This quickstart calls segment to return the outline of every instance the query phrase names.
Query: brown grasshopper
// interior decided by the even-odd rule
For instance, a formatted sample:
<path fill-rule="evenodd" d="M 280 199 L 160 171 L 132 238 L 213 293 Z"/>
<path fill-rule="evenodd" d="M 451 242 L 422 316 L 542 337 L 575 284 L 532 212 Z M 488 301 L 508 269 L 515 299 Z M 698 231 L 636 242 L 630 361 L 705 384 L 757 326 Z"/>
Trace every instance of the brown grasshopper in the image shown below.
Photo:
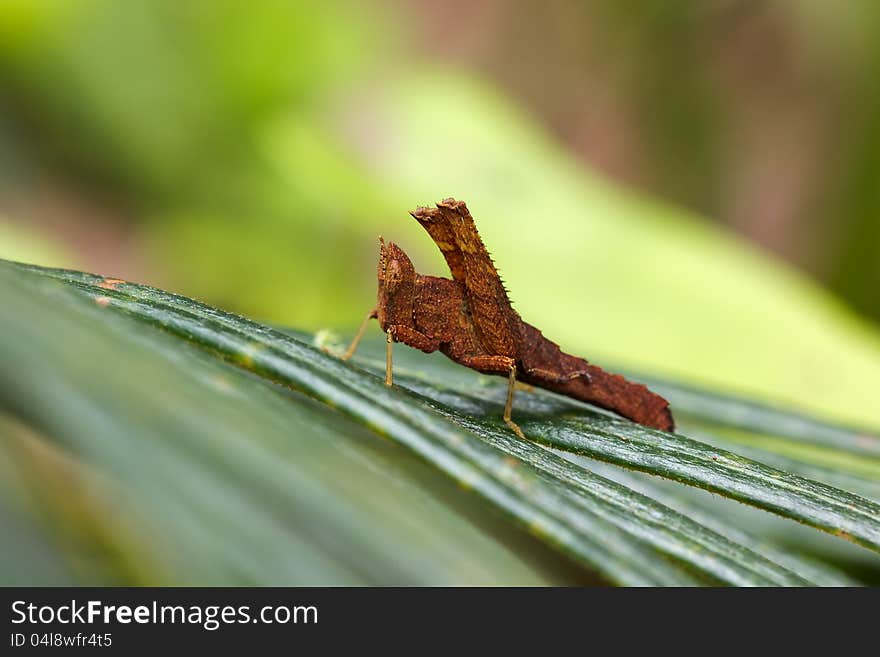
<path fill-rule="evenodd" d="M 644 425 L 666 431 L 674 430 L 674 423 L 667 400 L 644 387 L 564 352 L 537 329 L 522 320 L 510 303 L 507 292 L 481 239 L 465 203 L 450 198 L 438 203 L 436 208 L 418 208 L 410 214 L 425 228 L 444 256 L 453 279 L 418 274 L 409 258 L 397 245 L 380 240 L 377 306 L 367 316 L 342 359 L 346 360 L 353 355 L 370 320 L 376 318 L 387 335 L 385 384 L 392 385 L 392 344 L 399 341 L 427 353 L 439 350 L 453 361 L 482 373 L 509 377 L 503 420 L 518 436 L 525 437 L 511 417 L 516 380 L 599 406 Z"/>

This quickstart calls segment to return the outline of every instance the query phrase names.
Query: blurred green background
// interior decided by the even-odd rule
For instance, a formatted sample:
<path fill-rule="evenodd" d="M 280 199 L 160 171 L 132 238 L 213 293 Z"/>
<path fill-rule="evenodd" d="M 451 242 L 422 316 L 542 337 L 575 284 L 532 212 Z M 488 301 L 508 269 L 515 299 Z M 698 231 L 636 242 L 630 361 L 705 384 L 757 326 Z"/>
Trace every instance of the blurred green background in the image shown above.
<path fill-rule="evenodd" d="M 880 339 L 880 195 L 877 184 L 880 149 L 878 4 L 865 0 L 849 2 L 845 12 L 822 0 L 764 3 L 735 0 L 695 3 L 650 0 L 626 7 L 610 0 L 581 3 L 522 1 L 241 2 L 5 0 L 0 6 L 0 258 L 67 266 L 161 286 L 255 318 L 311 330 L 332 327 L 347 333 L 372 305 L 377 234 L 400 243 L 424 273 L 445 273 L 440 256 L 406 211 L 451 195 L 467 201 L 523 316 L 568 349 L 590 358 L 770 399 L 844 421 L 880 427 Z"/>

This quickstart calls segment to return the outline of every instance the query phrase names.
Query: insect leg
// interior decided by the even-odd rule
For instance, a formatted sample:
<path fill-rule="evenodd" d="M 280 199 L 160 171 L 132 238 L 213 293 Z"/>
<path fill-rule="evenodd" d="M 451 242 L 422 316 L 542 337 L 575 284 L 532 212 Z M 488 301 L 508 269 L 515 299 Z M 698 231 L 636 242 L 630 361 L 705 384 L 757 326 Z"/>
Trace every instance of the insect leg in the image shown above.
<path fill-rule="evenodd" d="M 519 426 L 511 419 L 512 411 L 512 405 L 514 392 L 516 385 L 516 366 L 515 363 L 510 366 L 509 377 L 509 382 L 506 402 L 503 419 L 509 428 L 520 438 L 524 440 L 526 439 Z"/>
<path fill-rule="evenodd" d="M 391 386 L 393 382 L 392 375 L 392 360 L 393 340 L 390 328 L 386 335 L 386 369 L 385 382 L 386 386 Z"/>
<path fill-rule="evenodd" d="M 357 349 L 370 320 L 377 318 L 377 309 L 374 309 L 369 312 L 362 322 L 355 336 L 347 349 L 341 357 L 341 360 L 346 361 L 352 357 Z"/>
<path fill-rule="evenodd" d="M 412 347 L 428 353 L 436 351 L 439 345 L 438 341 L 429 336 L 409 327 L 402 325 L 392 325 L 387 327 L 386 336 L 386 373 L 385 382 L 388 386 L 392 385 L 392 346 L 395 341 L 404 343 Z"/>
<path fill-rule="evenodd" d="M 484 373 L 508 373 L 509 380 L 506 403 L 503 418 L 508 427 L 512 429 L 519 438 L 526 439 L 518 425 L 511 419 L 513 396 L 517 384 L 516 375 L 516 360 L 507 356 L 495 355 L 463 356 L 458 362 L 468 367 Z"/>

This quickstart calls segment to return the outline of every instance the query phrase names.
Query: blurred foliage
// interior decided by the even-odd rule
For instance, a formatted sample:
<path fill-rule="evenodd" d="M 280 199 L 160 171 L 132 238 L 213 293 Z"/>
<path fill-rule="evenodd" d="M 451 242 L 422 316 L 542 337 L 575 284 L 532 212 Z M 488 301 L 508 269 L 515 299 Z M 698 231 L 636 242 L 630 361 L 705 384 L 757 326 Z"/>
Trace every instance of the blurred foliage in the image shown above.
<path fill-rule="evenodd" d="M 880 225 L 875 182 L 878 176 L 878 106 L 880 5 L 872 0 L 853 0 L 844 7 L 822 0 L 675 2 L 654 0 L 628 4 L 609 0 L 575 3 L 564 0 L 518 0 L 514 4 L 485 1 L 436 4 L 419 0 L 399 0 L 419 8 L 420 35 L 434 27 L 443 39 L 412 39 L 411 46 L 493 78 L 545 123 L 571 150 L 612 177 L 685 206 L 736 231 L 827 284 L 848 303 L 877 321 L 880 316 Z"/>
<path fill-rule="evenodd" d="M 210 12 L 199 2 L 154 2 L 131 5 L 93 0 L 85 3 L 15 2 L 3 6 L 0 46 L 0 75 L 9 95 L 3 109 L 29 130 L 29 139 L 38 146 L 38 156 L 73 172 L 82 180 L 117 196 L 143 224 L 142 244 L 159 280 L 182 280 L 190 291 L 261 313 L 276 306 L 287 281 L 321 279 L 329 286 L 322 289 L 303 284 L 295 287 L 297 311 L 305 321 L 342 321 L 356 297 L 344 291 L 359 272 L 350 256 L 355 254 L 351 222 L 367 217 L 376 198 L 361 167 L 356 166 L 325 125 L 326 95 L 369 62 L 380 49 L 358 14 L 337 4 L 317 2 L 268 2 L 249 7 L 233 1 L 212 3 Z M 288 136 L 283 164 L 266 156 L 266 134 L 283 115 Z M 247 280 L 275 281 L 273 285 L 234 289 L 235 273 Z M 327 289 L 341 290 L 336 299 L 327 299 Z M 343 265 L 330 267 L 336 257 Z"/>
<path fill-rule="evenodd" d="M 724 448 L 729 443 L 719 435 L 713 445 L 594 413 L 585 406 L 538 390 L 518 394 L 516 417 L 532 440 L 519 440 L 499 421 L 506 386 L 439 360 L 405 357 L 398 364 L 398 387 L 386 388 L 378 343 L 360 360 L 369 372 L 338 360 L 302 340 L 182 297 L 88 274 L 0 263 L 0 298 L 8 311 L 0 322 L 0 465 L 12 465 L 3 499 L 16 527 L 19 566 L 0 573 L 5 583 L 28 572 L 41 572 L 47 554 L 68 562 L 62 581 L 69 577 L 82 582 L 413 584 L 587 582 L 590 571 L 618 584 L 843 585 L 880 576 L 876 554 L 847 545 L 840 538 L 880 552 L 880 505 L 863 496 L 877 495 L 876 481 L 865 479 L 845 465 L 855 453 L 879 466 L 880 438 L 838 429 L 834 442 L 825 437 L 831 428 L 785 412 L 756 408 L 743 418 L 743 403 L 691 390 L 686 394 L 704 401 L 678 413 L 684 435 L 690 433 L 693 416 L 714 432 L 727 421 L 710 409 L 736 408 L 741 420 L 750 419 L 759 431 L 770 429 L 774 418 L 801 423 L 799 435 L 777 437 L 785 445 L 788 473 Z M 754 534 L 736 515 L 709 511 L 706 499 L 678 485 L 671 495 L 648 480 L 624 476 L 624 482 L 595 473 L 596 464 L 584 455 L 736 499 L 833 534 L 833 540 L 781 520 L 776 531 Z M 799 476 L 802 437 L 839 456 L 835 471 L 819 472 L 819 481 Z M 437 470 L 458 481 L 470 494 L 452 491 Z M 851 493 L 819 482 L 844 476 Z M 506 527 L 490 515 L 494 507 L 515 524 Z M 762 458 L 780 458 L 774 448 L 757 450 Z M 551 548 L 569 555 L 570 561 L 553 555 Z"/>
<path fill-rule="evenodd" d="M 248 315 L 307 329 L 353 325 L 372 304 L 377 233 L 403 245 L 424 273 L 443 273 L 442 259 L 406 210 L 452 195 L 467 201 L 523 315 L 568 349 L 589 358 L 746 393 L 855 424 L 879 426 L 880 344 L 876 331 L 800 276 L 690 213 L 618 188 L 582 166 L 550 140 L 539 124 L 481 79 L 404 55 L 396 40 L 407 24 L 387 10 L 355 3 L 314 1 L 243 3 L 148 2 L 9 0 L 0 7 L 0 200 L 23 213 L 44 186 L 73 187 L 81 197 L 107 200 L 134 236 L 131 259 L 146 263 L 143 279 Z M 691 93 L 674 94 L 647 87 L 641 111 L 669 119 L 656 141 L 671 158 L 669 185 L 690 199 L 713 193 L 686 176 L 690 162 L 707 171 L 719 166 L 707 126 L 681 117 L 713 111 L 707 91 L 696 81 Z M 849 477 L 876 480 L 876 465 L 822 445 L 799 446 L 744 423 L 695 437 L 734 443 L 738 454 L 778 446 L 778 454 L 757 458 L 788 471 L 793 449 L 805 475 L 848 489 Z M 877 151 L 865 138 L 864 164 L 847 170 L 853 245 L 840 253 L 841 285 L 861 289 L 865 307 L 871 306 L 876 223 L 871 168 Z M 506 527 L 497 541 L 474 531 L 475 550 L 487 556 L 475 581 L 557 581 L 571 574 L 537 568 L 509 546 Z M 47 468 L 82 468 L 48 446 L 64 423 L 98 402 L 80 400 L 63 415 L 46 405 L 32 406 L 30 421 L 54 417 L 51 430 L 6 417 L 2 431 L 44 458 Z M 0 230 L 0 256 L 56 265 L 72 263 L 112 276 L 127 273 L 89 265 L 87 252 L 59 253 L 19 220 Z M 129 375 L 150 360 L 144 353 L 116 375 L 132 398 L 105 401 L 144 421 L 159 413 L 140 439 L 151 446 L 166 417 L 163 407 L 137 408 L 137 382 L 153 380 Z M 265 582 L 273 567 L 244 536 L 222 559 L 239 560 L 242 580 Z M 43 382 L 53 380 L 52 368 L 69 362 L 64 350 L 97 350 L 82 326 L 42 361 Z M 201 548 L 195 547 L 169 575 L 160 568 L 100 575 L 127 581 L 176 581 Z M 321 413 L 299 422 L 308 435 L 348 434 Z M 21 532 L 21 550 L 46 557 L 46 573 L 56 567 L 52 554 L 30 529 Z M 463 581 L 458 566 L 446 553 L 430 581 Z M 670 33 L 688 28 L 693 18 L 658 11 Z M 694 52 L 683 41 L 664 53 L 682 66 Z M 456 501 L 443 527 L 465 534 Z M 659 44 L 657 33 L 622 31 L 638 43 Z M 128 548 L 103 544 L 82 546 L 82 561 L 98 549 L 125 552 Z M 204 500 L 180 513 L 199 519 L 211 505 Z M 195 525 L 201 541 L 211 542 L 218 528 Z M 257 433 L 280 440 L 276 419 Z M 176 386 L 155 372 L 154 390 Z M 101 525 L 100 514 L 90 510 L 82 522 Z M 758 513 L 741 526 L 764 527 Z M 498 571 L 491 568 L 497 554 L 506 554 Z M 244 429 L 229 440 L 251 439 Z M 472 522 L 482 528 L 490 513 Z M 198 399 L 208 409 L 219 402 Z"/>
<path fill-rule="evenodd" d="M 60 266 L 72 266 L 76 261 L 76 256 L 59 244 L 46 239 L 35 231 L 11 224 L 4 224 L 0 219 L 0 245 L 2 245 L 3 254 L 8 258 L 23 262 L 50 262 Z"/>
<path fill-rule="evenodd" d="M 658 0 L 631 7 L 612 2 L 602 3 L 607 14 L 603 26 L 625 40 L 621 48 L 634 71 L 629 71 L 638 101 L 636 105 L 661 188 L 674 198 L 713 215 L 753 224 L 745 230 L 760 239 L 761 223 L 789 223 L 782 237 L 768 237 L 769 246 L 784 247 L 787 254 L 828 284 L 858 310 L 878 321 L 880 314 L 880 210 L 876 182 L 880 173 L 880 117 L 876 100 L 880 82 L 880 6 L 871 0 L 849 2 L 844 10 L 822 0 L 770 3 L 731 0 L 715 3 L 668 3 Z M 774 212 L 751 207 L 755 217 L 729 217 L 737 211 L 726 206 L 744 177 L 766 175 L 761 197 L 768 206 L 779 203 L 777 196 L 791 193 L 792 216 L 774 216 Z M 763 147 L 767 153 L 752 153 L 755 174 L 738 170 L 751 162 L 735 159 Z M 800 193 L 777 189 L 788 184 L 787 176 L 799 177 Z M 801 171 L 779 171 L 784 166 Z M 788 239 L 788 246 L 773 242 Z"/>

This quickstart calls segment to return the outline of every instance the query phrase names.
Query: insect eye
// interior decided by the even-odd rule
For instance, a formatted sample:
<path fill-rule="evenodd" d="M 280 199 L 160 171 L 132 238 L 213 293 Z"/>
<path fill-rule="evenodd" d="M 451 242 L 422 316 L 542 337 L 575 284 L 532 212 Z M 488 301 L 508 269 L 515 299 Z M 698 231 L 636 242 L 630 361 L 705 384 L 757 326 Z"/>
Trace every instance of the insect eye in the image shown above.
<path fill-rule="evenodd" d="M 386 284 L 395 285 L 402 281 L 401 270 L 399 263 L 396 259 L 392 259 L 388 264 L 386 268 Z"/>
<path fill-rule="evenodd" d="M 402 273 L 400 269 L 400 264 L 395 258 L 389 262 L 385 270 L 385 289 L 390 292 L 393 292 L 400 284 L 403 279 Z"/>

